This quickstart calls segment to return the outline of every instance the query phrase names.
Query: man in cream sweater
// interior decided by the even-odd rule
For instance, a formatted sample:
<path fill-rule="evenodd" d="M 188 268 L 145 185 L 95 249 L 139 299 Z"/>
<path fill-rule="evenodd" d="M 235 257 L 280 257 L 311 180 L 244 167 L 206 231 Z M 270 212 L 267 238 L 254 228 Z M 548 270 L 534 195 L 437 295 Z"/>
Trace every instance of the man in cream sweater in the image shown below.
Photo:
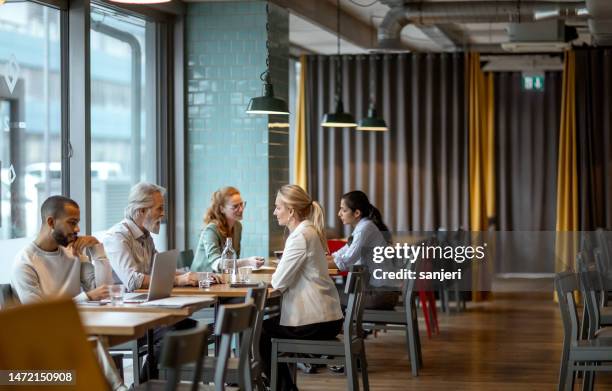
<path fill-rule="evenodd" d="M 61 196 L 53 196 L 45 200 L 41 208 L 42 223 L 37 238 L 17 255 L 13 268 L 12 285 L 22 303 L 37 302 L 49 297 L 70 296 L 76 301 L 99 300 L 109 297 L 107 284 L 112 284 L 112 270 L 102 245 L 92 236 L 78 237 L 80 216 L 79 206 L 74 200 Z"/>
<path fill-rule="evenodd" d="M 26 304 L 59 297 L 71 297 L 77 302 L 90 300 L 97 301 L 108 297 L 108 284 L 112 284 L 112 269 L 101 244 L 92 236 L 78 237 L 80 216 L 79 205 L 74 201 L 64 196 L 52 196 L 43 202 L 41 209 L 42 224 L 36 239 L 18 254 L 14 264 L 11 284 L 22 304 Z M 127 390 L 104 344 L 99 341 L 96 349 L 101 367 L 112 390 Z"/>

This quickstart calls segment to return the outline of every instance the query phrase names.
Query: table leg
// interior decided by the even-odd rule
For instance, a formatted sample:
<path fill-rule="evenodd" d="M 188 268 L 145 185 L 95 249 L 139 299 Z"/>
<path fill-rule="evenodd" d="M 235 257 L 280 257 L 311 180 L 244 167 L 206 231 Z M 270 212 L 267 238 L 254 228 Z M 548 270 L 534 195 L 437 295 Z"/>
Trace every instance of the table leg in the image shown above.
<path fill-rule="evenodd" d="M 219 352 L 220 338 L 221 338 L 219 334 L 218 336 L 215 329 L 215 339 L 214 356 L 218 358 Z M 217 299 L 214 305 L 214 323 L 212 324 L 216 324 L 219 308 L 219 299 Z"/>
<path fill-rule="evenodd" d="M 154 329 L 147 329 L 147 363 L 148 379 L 152 379 L 157 378 L 156 373 L 156 369 L 157 363 L 154 351 L 155 347 Z"/>

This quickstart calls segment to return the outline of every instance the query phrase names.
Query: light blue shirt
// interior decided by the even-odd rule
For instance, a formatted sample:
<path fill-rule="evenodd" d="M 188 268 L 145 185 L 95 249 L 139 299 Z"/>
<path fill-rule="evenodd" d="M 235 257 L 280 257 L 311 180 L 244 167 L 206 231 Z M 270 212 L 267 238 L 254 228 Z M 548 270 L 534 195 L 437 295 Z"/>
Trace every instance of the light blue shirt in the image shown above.
<path fill-rule="evenodd" d="M 332 254 L 335 263 L 340 270 L 344 271 L 349 269 L 353 265 L 362 265 L 367 264 L 368 259 L 363 257 L 368 257 L 371 261 L 373 254 L 373 248 L 379 246 L 386 247 L 388 244 L 378 227 L 368 218 L 362 218 L 357 224 L 352 234 L 353 238 L 351 244 L 347 244 L 336 252 Z"/>

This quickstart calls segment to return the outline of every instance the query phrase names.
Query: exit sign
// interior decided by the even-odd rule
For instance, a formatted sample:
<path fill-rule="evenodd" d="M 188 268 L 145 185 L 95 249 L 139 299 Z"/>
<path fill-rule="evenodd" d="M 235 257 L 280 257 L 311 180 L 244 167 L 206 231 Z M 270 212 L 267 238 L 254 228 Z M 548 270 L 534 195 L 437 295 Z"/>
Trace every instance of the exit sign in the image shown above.
<path fill-rule="evenodd" d="M 522 89 L 526 91 L 544 91 L 544 73 L 525 73 L 525 71 L 522 75 Z"/>

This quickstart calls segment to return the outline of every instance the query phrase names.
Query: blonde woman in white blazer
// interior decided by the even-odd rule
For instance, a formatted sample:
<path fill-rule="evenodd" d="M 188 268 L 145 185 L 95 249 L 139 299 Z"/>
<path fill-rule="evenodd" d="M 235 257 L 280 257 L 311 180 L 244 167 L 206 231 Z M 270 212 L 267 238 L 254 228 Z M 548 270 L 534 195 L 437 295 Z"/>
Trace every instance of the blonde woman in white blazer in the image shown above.
<path fill-rule="evenodd" d="M 272 286 L 282 292 L 282 300 L 281 317 L 265 320 L 260 345 L 260 351 L 264 359 L 264 372 L 270 377 L 271 338 L 283 338 L 321 340 L 334 339 L 341 330 L 343 319 L 338 292 L 329 275 L 326 257 L 326 241 L 323 209 L 298 185 L 285 185 L 279 191 L 276 198 L 274 215 L 281 226 L 286 226 L 290 232 L 285 244 L 282 257 L 271 281 Z M 279 365 L 279 390 L 296 390 L 287 365 Z"/>

